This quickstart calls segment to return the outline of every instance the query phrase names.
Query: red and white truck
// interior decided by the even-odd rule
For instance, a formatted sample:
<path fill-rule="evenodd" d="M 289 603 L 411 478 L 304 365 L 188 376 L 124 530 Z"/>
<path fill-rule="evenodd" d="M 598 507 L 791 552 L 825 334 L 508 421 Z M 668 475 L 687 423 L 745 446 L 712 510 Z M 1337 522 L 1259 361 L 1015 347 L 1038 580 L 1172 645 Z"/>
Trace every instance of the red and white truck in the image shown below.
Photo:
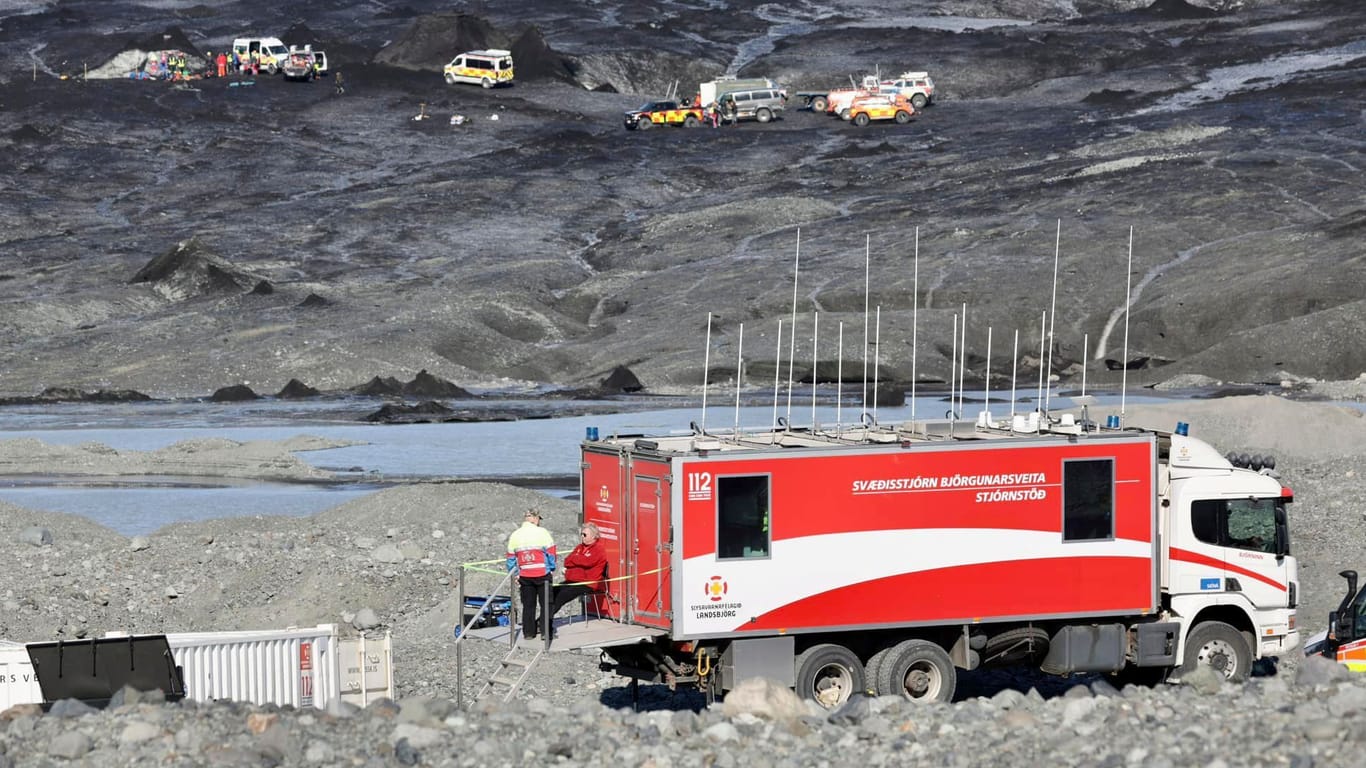
<path fill-rule="evenodd" d="M 1288 550 L 1287 507 L 1293 496 L 1267 468 L 1236 465 L 1180 425 L 1175 433 L 1097 426 L 1070 417 L 1040 418 L 1038 412 L 1000 425 L 985 417 L 975 427 L 932 422 L 828 432 L 790 428 L 761 434 L 617 435 L 582 442 L 582 520 L 597 524 L 608 549 L 610 582 L 596 609 L 640 631 L 640 641 L 606 647 L 607 668 L 638 680 L 693 685 L 714 696 L 755 675 L 778 680 L 830 708 L 858 690 L 940 702 L 952 699 L 959 669 L 1028 664 L 1054 674 L 1109 672 L 1156 680 L 1206 664 L 1233 681 L 1246 678 L 1255 659 L 1296 648 L 1296 561 Z"/>

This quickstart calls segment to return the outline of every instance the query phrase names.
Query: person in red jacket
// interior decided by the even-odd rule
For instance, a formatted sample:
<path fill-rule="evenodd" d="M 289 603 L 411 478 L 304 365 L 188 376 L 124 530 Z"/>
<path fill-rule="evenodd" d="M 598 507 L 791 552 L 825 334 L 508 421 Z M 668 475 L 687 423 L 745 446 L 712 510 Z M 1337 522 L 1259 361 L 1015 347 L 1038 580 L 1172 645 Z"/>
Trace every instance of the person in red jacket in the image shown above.
<path fill-rule="evenodd" d="M 581 527 L 580 542 L 564 560 L 565 582 L 554 587 L 551 615 L 555 615 L 566 604 L 580 597 L 601 591 L 606 574 L 607 560 L 605 548 L 600 539 L 600 532 L 596 525 L 590 522 Z"/>

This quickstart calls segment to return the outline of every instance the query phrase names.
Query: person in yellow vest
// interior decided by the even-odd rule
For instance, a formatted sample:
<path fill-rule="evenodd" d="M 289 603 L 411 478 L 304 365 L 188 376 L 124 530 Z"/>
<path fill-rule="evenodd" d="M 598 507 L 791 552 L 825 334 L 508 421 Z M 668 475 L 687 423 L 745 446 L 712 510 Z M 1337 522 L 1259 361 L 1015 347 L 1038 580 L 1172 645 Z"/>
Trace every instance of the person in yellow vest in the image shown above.
<path fill-rule="evenodd" d="M 546 585 L 551 581 L 556 565 L 556 545 L 550 532 L 541 526 L 541 513 L 535 509 L 525 511 L 523 524 L 514 531 L 508 539 L 506 564 L 509 571 L 516 571 L 517 575 L 522 616 L 522 633 L 525 638 L 537 637 L 539 624 L 538 618 L 550 616 L 546 599 Z M 540 609 L 540 617 L 536 614 L 538 602 Z"/>

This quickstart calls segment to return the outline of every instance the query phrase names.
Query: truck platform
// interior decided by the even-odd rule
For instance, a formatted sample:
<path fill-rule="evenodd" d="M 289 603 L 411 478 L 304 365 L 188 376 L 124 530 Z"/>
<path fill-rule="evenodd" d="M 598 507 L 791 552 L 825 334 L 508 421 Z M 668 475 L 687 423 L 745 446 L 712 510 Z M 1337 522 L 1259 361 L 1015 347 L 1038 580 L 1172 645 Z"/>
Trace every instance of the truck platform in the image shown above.
<path fill-rule="evenodd" d="M 556 619 L 554 639 L 547 650 L 552 653 L 558 652 L 601 648 L 639 643 L 650 638 L 666 634 L 665 630 L 622 623 L 611 619 L 570 617 Z M 506 643 L 510 642 L 509 634 L 516 628 L 500 625 L 470 629 L 466 634 L 469 638 Z M 545 645 L 542 639 L 538 638 L 521 638 L 516 642 L 520 648 L 541 648 Z"/>

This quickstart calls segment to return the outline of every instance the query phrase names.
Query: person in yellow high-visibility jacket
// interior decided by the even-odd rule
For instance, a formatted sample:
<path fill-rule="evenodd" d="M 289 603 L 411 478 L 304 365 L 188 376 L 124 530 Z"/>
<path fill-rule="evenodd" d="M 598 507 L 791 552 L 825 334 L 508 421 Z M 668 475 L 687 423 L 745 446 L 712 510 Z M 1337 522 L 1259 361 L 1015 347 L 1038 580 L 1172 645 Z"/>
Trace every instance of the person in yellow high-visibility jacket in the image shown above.
<path fill-rule="evenodd" d="M 541 526 L 541 513 L 535 509 L 528 509 L 524 515 L 524 523 L 509 536 L 507 547 L 507 570 L 517 572 L 522 618 L 522 631 L 525 638 L 537 637 L 539 624 L 537 613 L 538 602 L 542 617 L 549 616 L 545 585 L 551 581 L 556 565 L 556 545 L 550 532 Z"/>

